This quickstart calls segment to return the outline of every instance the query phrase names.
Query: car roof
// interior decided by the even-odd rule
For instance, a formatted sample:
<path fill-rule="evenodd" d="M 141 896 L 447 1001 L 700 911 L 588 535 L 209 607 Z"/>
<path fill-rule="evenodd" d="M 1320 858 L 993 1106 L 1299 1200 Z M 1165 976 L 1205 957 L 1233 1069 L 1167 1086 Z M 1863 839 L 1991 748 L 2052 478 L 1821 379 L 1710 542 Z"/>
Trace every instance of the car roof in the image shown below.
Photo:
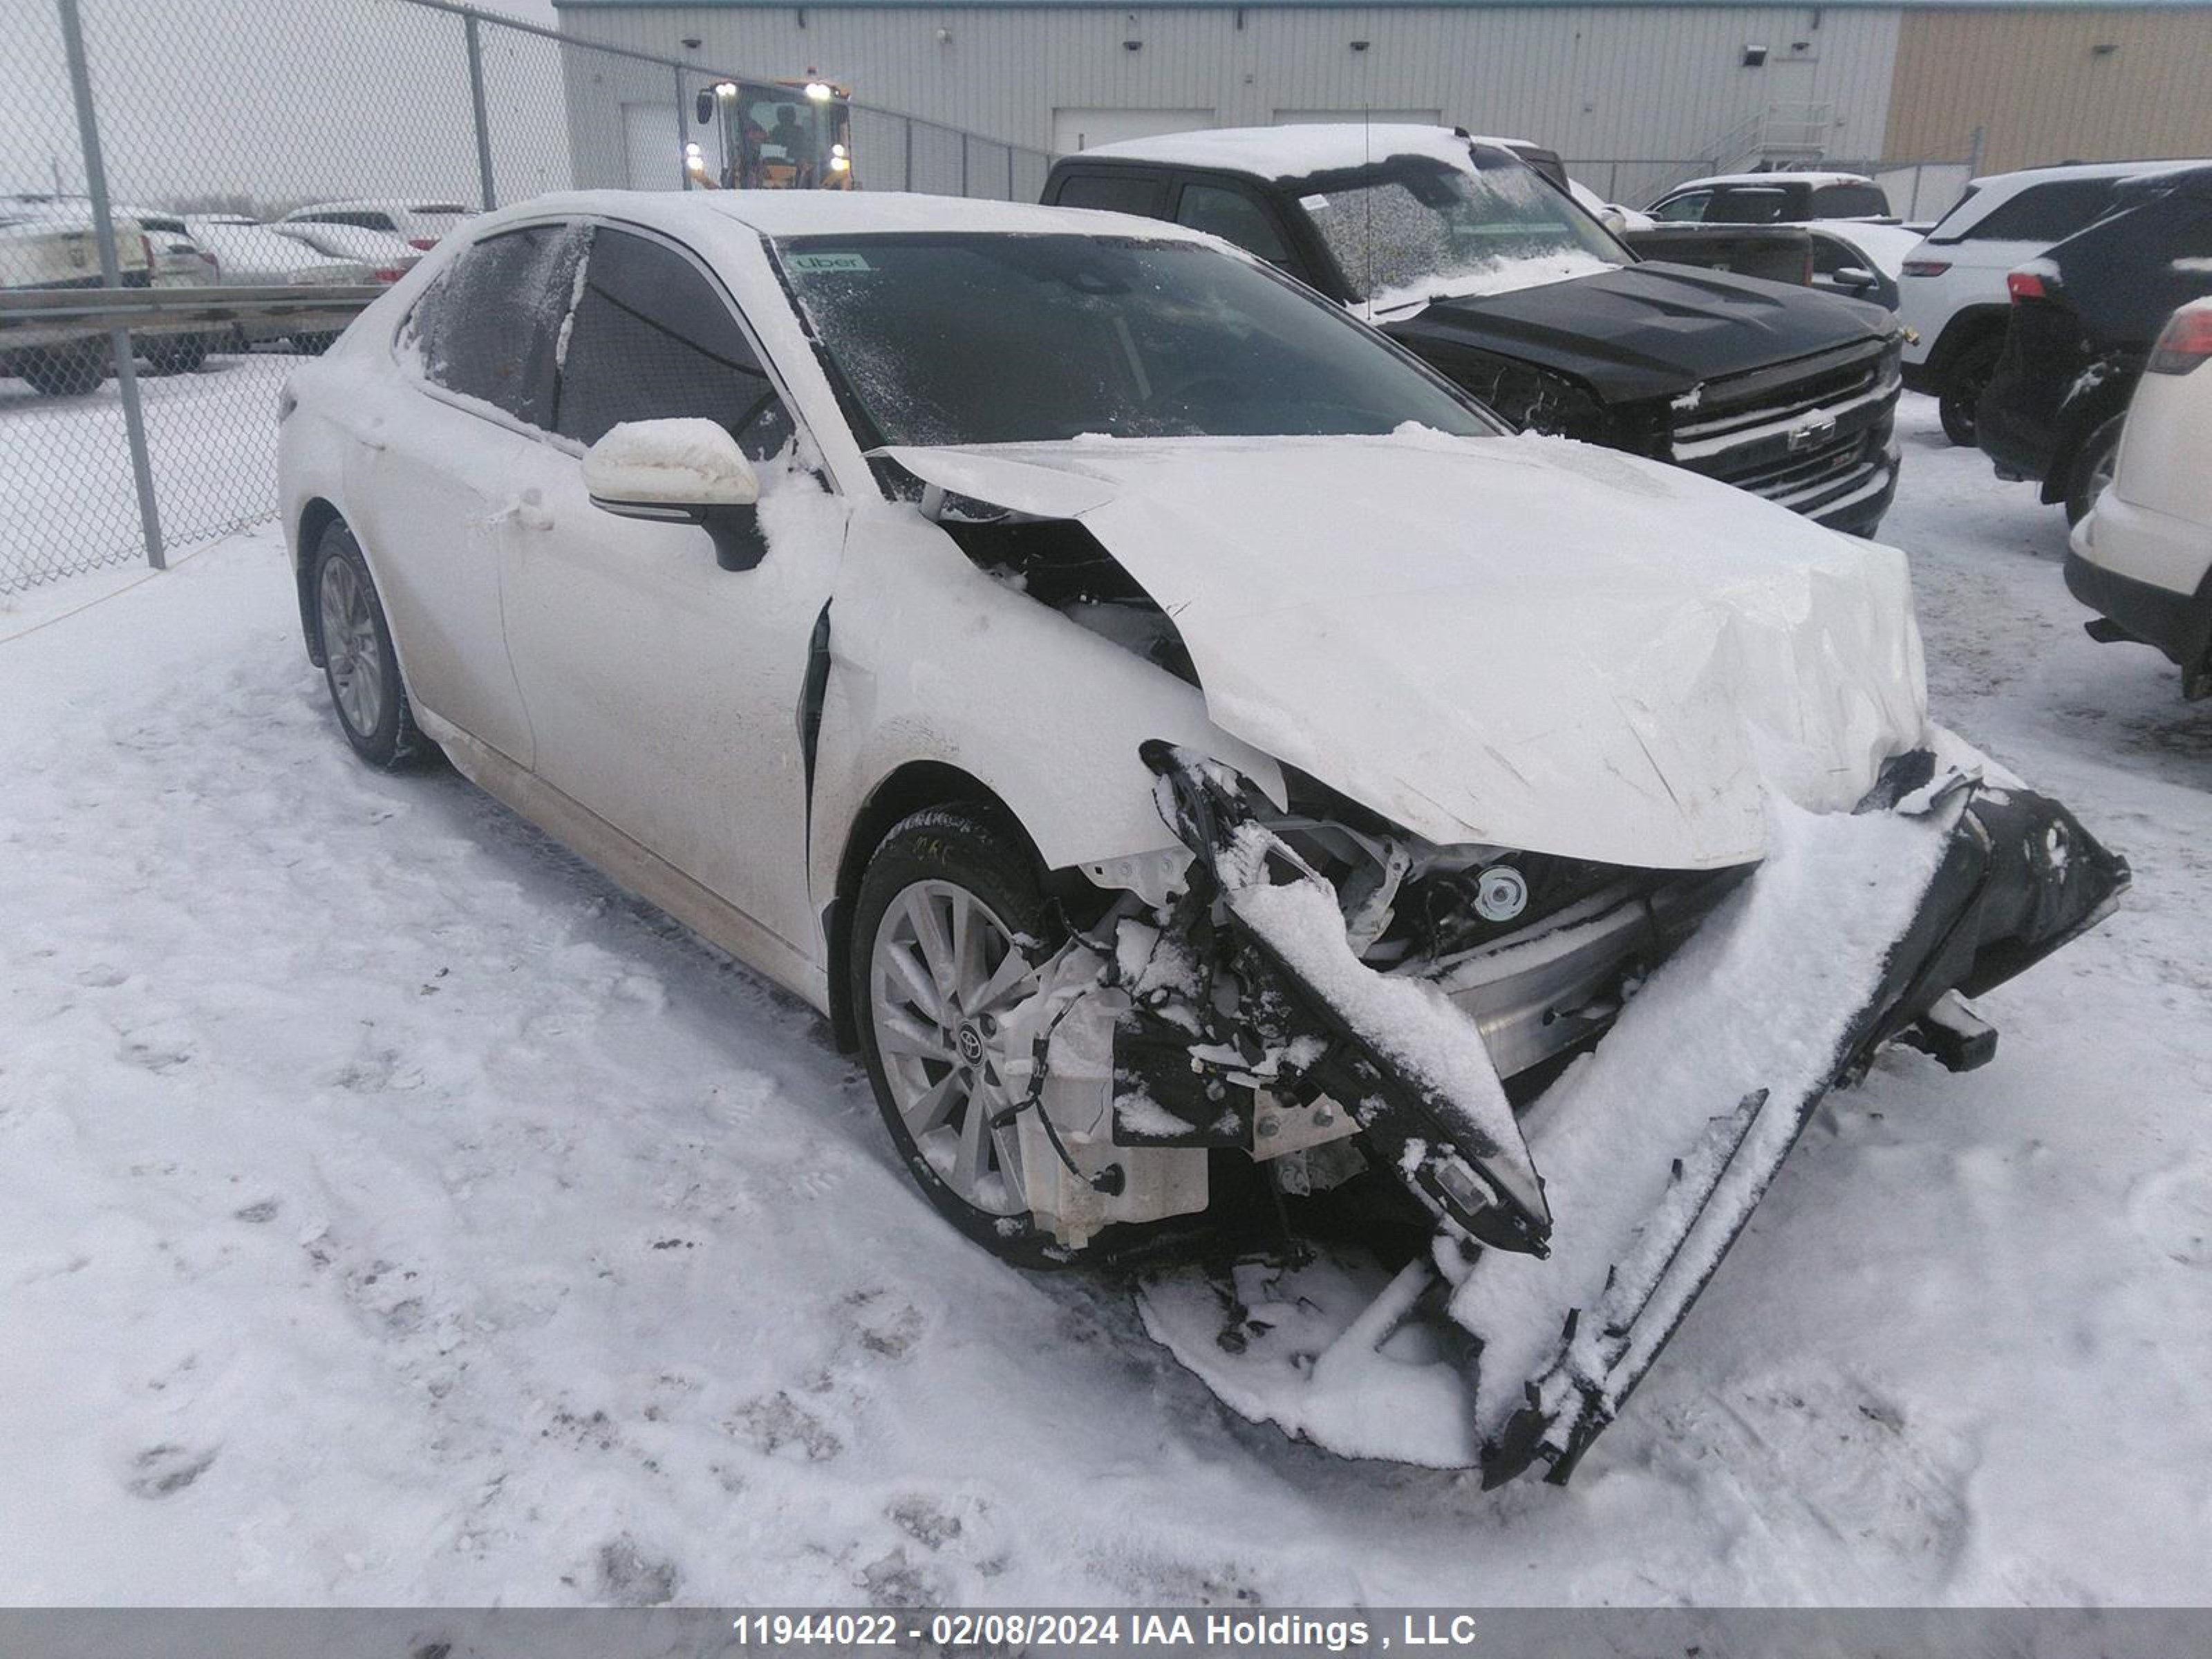
<path fill-rule="evenodd" d="M 308 203 L 293 210 L 288 216 L 318 211 L 367 210 L 438 215 L 472 215 L 475 210 L 448 201 L 422 202 L 412 198 L 341 198 Z"/>
<path fill-rule="evenodd" d="M 1316 173 L 1360 167 L 1400 155 L 1419 155 L 1465 167 L 1470 143 L 1490 143 L 1510 149 L 1510 141 L 1471 136 L 1452 127 L 1413 124 L 1330 123 L 1264 127 L 1205 129 L 1106 143 L 1060 159 L 1064 165 L 1099 159 L 1231 171 L 1270 179 L 1297 179 Z"/>
<path fill-rule="evenodd" d="M 1874 179 L 1866 174 L 1844 172 L 1772 171 L 1759 173 L 1744 173 L 1705 176 L 1674 186 L 1665 193 L 1670 195 L 1691 189 L 1743 185 L 1757 186 L 1801 184 L 1816 187 L 1842 184 L 1874 185 Z"/>
<path fill-rule="evenodd" d="M 1076 209 L 890 191 L 598 191 L 551 193 L 502 210 L 480 222 L 488 228 L 547 214 L 598 215 L 630 220 L 681 237 L 687 230 L 712 231 L 735 223 L 771 238 L 812 235 L 860 235 L 935 231 L 1002 234 L 1139 234 L 1150 238 L 1211 243 L 1210 236 L 1150 218 Z"/>
<path fill-rule="evenodd" d="M 2015 191 L 2039 183 L 2072 179 L 2113 179 L 2212 165 L 2212 161 L 2178 159 L 2060 164 L 1980 176 L 1970 181 L 1977 190 Z"/>

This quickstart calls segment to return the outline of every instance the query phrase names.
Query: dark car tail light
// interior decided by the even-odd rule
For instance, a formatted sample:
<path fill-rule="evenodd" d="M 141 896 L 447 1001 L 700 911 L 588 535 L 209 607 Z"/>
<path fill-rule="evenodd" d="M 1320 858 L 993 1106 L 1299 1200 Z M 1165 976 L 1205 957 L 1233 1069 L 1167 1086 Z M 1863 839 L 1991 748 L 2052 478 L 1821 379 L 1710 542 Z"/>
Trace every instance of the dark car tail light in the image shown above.
<path fill-rule="evenodd" d="M 418 250 L 428 251 L 435 247 L 437 239 L 418 237 L 409 239 L 408 245 Z"/>
<path fill-rule="evenodd" d="M 2027 300 L 2045 300 L 2050 297 L 2045 279 L 2039 273 L 2027 270 L 2017 270 L 2008 274 L 2007 281 L 2008 293 L 2014 302 Z"/>
<path fill-rule="evenodd" d="M 393 266 L 377 270 L 373 274 L 375 281 L 380 283 L 390 283 L 398 281 L 404 273 L 400 269 Z"/>
<path fill-rule="evenodd" d="M 1942 275 L 1951 268 L 1951 261 L 1939 259 L 1908 259 L 1902 264 L 1901 274 L 1907 276 L 1936 276 Z"/>
<path fill-rule="evenodd" d="M 2186 375 L 2212 356 L 2212 310 L 2185 309 L 2172 316 L 2156 342 L 2146 366 L 2148 373 Z"/>

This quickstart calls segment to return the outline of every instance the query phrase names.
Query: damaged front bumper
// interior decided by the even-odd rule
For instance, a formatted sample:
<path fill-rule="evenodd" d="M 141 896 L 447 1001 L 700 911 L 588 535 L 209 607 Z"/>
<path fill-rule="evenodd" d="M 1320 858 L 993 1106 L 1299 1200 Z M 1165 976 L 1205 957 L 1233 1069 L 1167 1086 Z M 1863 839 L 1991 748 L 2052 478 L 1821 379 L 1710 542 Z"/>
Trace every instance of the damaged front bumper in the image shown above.
<path fill-rule="evenodd" d="M 1856 814 L 1778 812 L 1778 845 L 1639 988 L 1592 1051 L 1515 1115 L 1475 1030 L 1431 984 L 1376 974 L 1346 944 L 1338 893 L 1262 823 L 1264 801 L 1216 763 L 1152 744 L 1164 815 L 1195 856 L 1183 925 L 1218 929 L 1210 947 L 1234 959 L 1250 1055 L 1267 1054 L 1269 1087 L 1300 1101 L 1326 1097 L 1357 1119 L 1370 1165 L 1393 1172 L 1435 1223 L 1434 1244 L 1364 1304 L 1334 1279 L 1335 1316 L 1316 1317 L 1330 1294 L 1285 1293 L 1301 1313 L 1251 1317 L 1250 1296 L 1212 1292 L 1239 1328 L 1208 1328 L 1200 1297 L 1162 1281 L 1147 1291 L 1147 1324 L 1237 1409 L 1352 1454 L 1480 1468 L 1488 1486 L 1538 1467 L 1563 1482 L 1644 1375 L 1735 1241 L 1822 1095 L 1862 1073 L 1884 1043 L 1901 1040 L 1960 1070 L 1990 1059 L 1996 1036 L 1963 1001 L 2016 975 L 2109 914 L 2128 884 L 2128 869 L 2057 802 L 1923 751 L 1897 757 Z M 1395 1425 L 1394 1402 L 1457 1421 Z"/>

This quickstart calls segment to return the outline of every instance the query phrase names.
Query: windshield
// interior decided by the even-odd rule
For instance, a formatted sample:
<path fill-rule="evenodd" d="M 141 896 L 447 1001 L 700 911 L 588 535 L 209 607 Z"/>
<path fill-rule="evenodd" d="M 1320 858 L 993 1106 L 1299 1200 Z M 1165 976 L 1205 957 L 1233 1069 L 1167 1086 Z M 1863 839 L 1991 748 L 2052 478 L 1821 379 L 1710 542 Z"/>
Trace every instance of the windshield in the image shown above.
<path fill-rule="evenodd" d="M 1632 258 L 1606 231 L 1519 159 L 1476 148 L 1465 170 L 1428 158 L 1403 156 L 1348 174 L 1318 175 L 1291 191 L 1337 261 L 1352 298 L 1382 309 L 1449 296 L 1463 296 L 1534 286 L 1627 264 Z"/>
<path fill-rule="evenodd" d="M 927 446 L 1062 441 L 1094 434 L 1127 437 L 1389 433 L 1408 421 L 1461 435 L 1497 430 L 1454 392 L 1343 312 L 1256 264 L 1197 244 L 1082 234 L 924 234 L 786 240 L 776 246 L 781 264 L 848 391 L 884 443 Z"/>

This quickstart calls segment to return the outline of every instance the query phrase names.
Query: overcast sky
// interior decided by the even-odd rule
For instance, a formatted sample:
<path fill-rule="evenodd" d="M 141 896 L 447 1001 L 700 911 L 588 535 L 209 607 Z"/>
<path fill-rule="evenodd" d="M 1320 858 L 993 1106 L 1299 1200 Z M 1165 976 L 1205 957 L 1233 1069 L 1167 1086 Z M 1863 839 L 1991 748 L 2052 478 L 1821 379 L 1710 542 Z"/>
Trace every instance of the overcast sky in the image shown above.
<path fill-rule="evenodd" d="M 427 194 L 475 201 L 477 171 L 461 24 L 456 17 L 395 0 L 81 0 L 111 191 L 118 201 L 155 206 L 245 196 L 271 208 L 319 196 Z M 83 188 L 60 32 L 51 0 L 8 0 L 0 8 L 0 191 Z M 484 29 L 487 88 L 502 196 L 518 196 L 568 183 L 558 48 L 552 42 L 493 27 Z M 556 21 L 550 0 L 501 0 L 494 9 L 550 27 Z"/>

